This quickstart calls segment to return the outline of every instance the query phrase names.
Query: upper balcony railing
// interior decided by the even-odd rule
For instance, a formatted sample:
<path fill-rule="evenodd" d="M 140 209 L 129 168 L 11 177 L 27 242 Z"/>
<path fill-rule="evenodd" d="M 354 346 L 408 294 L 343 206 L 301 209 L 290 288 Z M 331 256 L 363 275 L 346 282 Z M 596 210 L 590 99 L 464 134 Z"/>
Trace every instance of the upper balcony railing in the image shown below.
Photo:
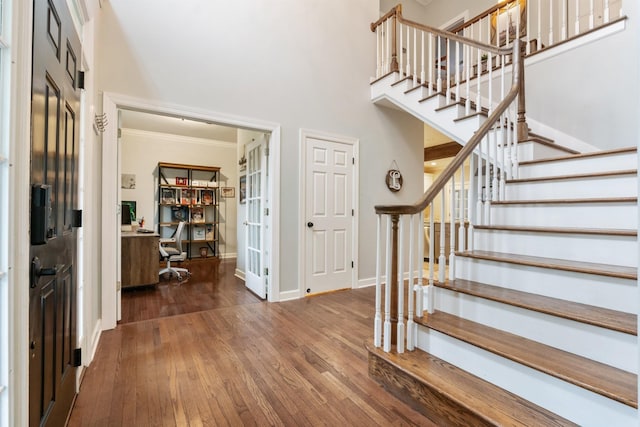
<path fill-rule="evenodd" d="M 448 30 L 463 36 L 498 47 L 509 45 L 515 38 L 519 38 L 525 43 L 524 54 L 528 55 L 553 46 L 586 33 L 622 18 L 622 0 L 508 0 L 499 3 L 460 25 Z"/>

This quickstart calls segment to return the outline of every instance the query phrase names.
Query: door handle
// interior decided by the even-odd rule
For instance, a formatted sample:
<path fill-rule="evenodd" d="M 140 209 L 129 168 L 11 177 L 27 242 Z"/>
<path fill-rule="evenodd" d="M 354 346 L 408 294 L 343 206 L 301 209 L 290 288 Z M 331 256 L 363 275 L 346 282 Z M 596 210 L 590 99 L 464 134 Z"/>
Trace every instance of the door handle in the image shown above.
<path fill-rule="evenodd" d="M 30 273 L 30 287 L 35 288 L 37 284 L 38 280 L 41 276 L 54 276 L 58 273 L 59 267 L 58 265 L 48 268 L 43 268 L 40 260 L 37 256 L 32 259 Z"/>
<path fill-rule="evenodd" d="M 314 223 L 312 222 L 308 222 L 307 225 L 308 228 L 312 228 L 314 225 Z"/>

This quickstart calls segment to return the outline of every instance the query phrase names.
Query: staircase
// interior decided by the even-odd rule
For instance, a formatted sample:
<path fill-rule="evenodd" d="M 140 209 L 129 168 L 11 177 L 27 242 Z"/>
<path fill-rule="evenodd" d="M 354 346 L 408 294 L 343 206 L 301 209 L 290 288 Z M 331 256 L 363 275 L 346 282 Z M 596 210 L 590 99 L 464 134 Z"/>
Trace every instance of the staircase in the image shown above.
<path fill-rule="evenodd" d="M 433 260 L 438 254 L 431 255 L 430 278 L 424 280 L 407 259 L 422 259 L 422 249 L 400 237 L 398 282 L 410 284 L 405 303 L 401 296 L 398 306 L 398 341 L 402 341 L 406 322 L 407 351 L 402 342 L 388 350 L 375 341 L 369 344 L 369 375 L 439 425 L 556 425 L 617 426 L 638 425 L 638 369 L 637 314 L 638 223 L 637 150 L 633 148 L 579 154 L 536 134 L 507 148 L 506 157 L 515 158 L 515 171 L 500 184 L 502 196 L 489 201 L 480 196 L 480 186 L 468 203 L 478 202 L 477 214 L 469 218 L 451 217 L 451 223 L 470 220 L 469 235 L 461 238 L 463 245 L 450 254 L 440 253 L 440 271 L 447 259 L 448 277 L 433 278 Z M 469 140 L 487 118 L 487 108 L 478 108 L 471 99 L 437 89 L 407 73 L 391 72 L 371 82 L 371 98 L 376 104 L 409 112 L 462 144 Z M 498 149 L 485 151 L 484 166 L 496 163 L 500 176 L 477 177 L 477 181 L 489 185 L 503 178 L 506 163 L 499 163 Z M 466 166 L 481 171 L 483 153 L 476 150 L 477 163 Z M 388 254 L 386 278 L 393 277 L 393 272 Z M 399 236 L 408 235 L 400 217 Z M 414 317 L 412 305 L 414 289 L 417 303 Z M 422 225 L 422 212 L 414 220 Z M 379 334 L 389 335 L 390 328 Z"/>

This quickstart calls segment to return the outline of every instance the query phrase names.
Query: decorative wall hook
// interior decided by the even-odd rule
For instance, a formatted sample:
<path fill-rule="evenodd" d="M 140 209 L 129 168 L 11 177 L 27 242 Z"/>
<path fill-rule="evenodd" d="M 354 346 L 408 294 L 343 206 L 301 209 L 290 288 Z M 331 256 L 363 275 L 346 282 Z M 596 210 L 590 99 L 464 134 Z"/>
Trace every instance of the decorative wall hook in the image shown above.
<path fill-rule="evenodd" d="M 397 164 L 395 160 L 393 160 L 391 165 L 386 175 L 385 180 L 387 186 L 390 191 L 395 192 L 399 191 L 402 187 L 403 181 L 402 175 Z"/>
<path fill-rule="evenodd" d="M 96 114 L 94 116 L 94 122 L 93 124 L 94 130 L 97 135 L 104 132 L 107 124 L 108 124 L 108 121 L 106 113 L 104 113 L 100 115 Z"/>

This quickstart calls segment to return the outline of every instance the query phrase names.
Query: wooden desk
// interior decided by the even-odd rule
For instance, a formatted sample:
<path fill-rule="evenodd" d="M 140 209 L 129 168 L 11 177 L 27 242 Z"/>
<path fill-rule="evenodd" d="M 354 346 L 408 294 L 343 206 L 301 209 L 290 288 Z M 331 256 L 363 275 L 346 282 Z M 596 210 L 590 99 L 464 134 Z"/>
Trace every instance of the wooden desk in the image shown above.
<path fill-rule="evenodd" d="M 157 284 L 159 280 L 159 235 L 149 233 L 121 232 L 121 288 L 137 286 Z"/>

